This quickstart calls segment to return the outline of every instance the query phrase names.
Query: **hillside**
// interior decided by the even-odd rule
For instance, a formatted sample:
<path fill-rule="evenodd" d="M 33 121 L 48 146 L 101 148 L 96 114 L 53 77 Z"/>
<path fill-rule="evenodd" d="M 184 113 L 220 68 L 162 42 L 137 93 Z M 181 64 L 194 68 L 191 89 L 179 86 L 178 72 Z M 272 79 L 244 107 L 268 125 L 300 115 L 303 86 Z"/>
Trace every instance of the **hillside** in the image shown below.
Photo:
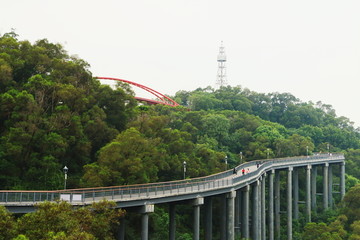
<path fill-rule="evenodd" d="M 0 189 L 62 189 L 63 182 L 62 168 L 66 165 L 69 169 L 68 188 L 91 187 L 176 180 L 183 178 L 183 161 L 187 163 L 186 177 L 190 178 L 212 174 L 250 160 L 312 154 L 316 152 L 343 152 L 347 159 L 347 190 L 359 182 L 360 174 L 360 133 L 346 117 L 338 117 L 331 106 L 321 102 L 303 102 L 289 93 L 256 93 L 238 86 L 234 87 L 229 86 L 218 89 L 200 88 L 193 91 L 178 91 L 172 98 L 182 105 L 176 108 L 160 105 L 152 106 L 138 105 L 128 84 L 119 84 L 115 90 L 92 78 L 88 63 L 81 59 L 69 55 L 61 45 L 50 43 L 45 39 L 32 43 L 19 40 L 17 35 L 12 32 L 0 36 Z M 339 212 L 327 213 L 323 216 L 318 216 L 317 220 L 326 222 L 306 226 L 303 232 L 304 223 L 299 223 L 298 236 L 311 236 L 313 229 L 319 229 L 330 239 L 347 239 L 345 229 L 353 234 L 355 240 L 359 217 L 353 212 L 359 207 L 351 205 L 351 199 L 358 197 L 359 186 L 351 189 L 344 202 L 343 215 L 338 216 Z M 159 224 L 166 214 L 160 207 L 154 218 Z M 163 223 L 157 226 L 158 237 L 165 232 Z M 186 231 L 186 216 L 178 226 Z M 10 219 L 7 212 L 0 210 L 0 216 Z"/>
<path fill-rule="evenodd" d="M 114 185 L 182 179 L 182 162 L 187 161 L 189 177 L 201 176 L 220 171 L 246 160 L 311 154 L 315 152 L 338 151 L 348 151 L 351 156 L 356 156 L 360 147 L 360 138 L 359 129 L 355 129 L 349 119 L 337 116 L 331 106 L 323 103 L 302 102 L 290 93 L 258 93 L 239 87 L 226 86 L 216 90 L 209 87 L 188 92 L 179 90 L 173 98 L 184 107 L 174 108 L 159 106 L 137 106 L 129 86 L 123 84 L 114 90 L 94 79 L 85 61 L 68 55 L 61 45 L 50 43 L 45 39 L 33 43 L 18 40 L 14 32 L 2 35 L 0 39 L 0 167 L 0 189 L 58 189 L 62 187 L 62 167 L 66 165 L 69 169 L 69 187 Z M 224 157 L 227 156 L 229 166 L 225 166 Z"/>

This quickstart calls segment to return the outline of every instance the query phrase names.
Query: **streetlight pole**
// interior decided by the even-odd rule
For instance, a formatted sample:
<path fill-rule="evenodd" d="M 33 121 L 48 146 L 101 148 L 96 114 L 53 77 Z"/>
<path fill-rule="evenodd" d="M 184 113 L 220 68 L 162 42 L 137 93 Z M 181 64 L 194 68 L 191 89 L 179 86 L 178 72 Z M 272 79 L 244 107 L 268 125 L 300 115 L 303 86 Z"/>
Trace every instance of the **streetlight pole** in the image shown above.
<path fill-rule="evenodd" d="M 307 157 L 309 157 L 308 153 L 309 149 L 308 145 L 307 147 L 306 145 Z"/>
<path fill-rule="evenodd" d="M 183 163 L 183 177 L 185 180 L 186 176 L 186 164 L 187 164 L 185 160 Z"/>
<path fill-rule="evenodd" d="M 269 159 L 269 153 L 270 149 L 268 147 L 267 149 L 267 159 Z"/>
<path fill-rule="evenodd" d="M 66 166 L 63 168 L 64 176 L 64 190 L 66 190 L 66 186 L 67 176 L 68 168 Z"/>
<path fill-rule="evenodd" d="M 227 170 L 227 166 L 228 162 L 227 160 L 228 158 L 226 154 L 224 161 L 225 160 L 226 169 L 224 170 Z"/>
<path fill-rule="evenodd" d="M 240 164 L 242 164 L 243 154 L 244 153 L 240 152 Z"/>

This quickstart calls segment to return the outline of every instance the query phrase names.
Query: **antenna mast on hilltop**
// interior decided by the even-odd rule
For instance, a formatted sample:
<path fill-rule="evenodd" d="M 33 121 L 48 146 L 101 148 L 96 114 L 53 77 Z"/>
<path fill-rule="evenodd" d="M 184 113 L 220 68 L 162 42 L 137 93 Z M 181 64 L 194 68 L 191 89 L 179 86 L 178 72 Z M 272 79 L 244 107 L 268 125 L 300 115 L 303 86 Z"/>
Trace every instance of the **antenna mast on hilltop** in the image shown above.
<path fill-rule="evenodd" d="M 226 74 L 226 57 L 223 43 L 221 40 L 221 45 L 219 49 L 219 53 L 217 58 L 218 66 L 217 78 L 216 83 L 219 87 L 227 85 Z"/>

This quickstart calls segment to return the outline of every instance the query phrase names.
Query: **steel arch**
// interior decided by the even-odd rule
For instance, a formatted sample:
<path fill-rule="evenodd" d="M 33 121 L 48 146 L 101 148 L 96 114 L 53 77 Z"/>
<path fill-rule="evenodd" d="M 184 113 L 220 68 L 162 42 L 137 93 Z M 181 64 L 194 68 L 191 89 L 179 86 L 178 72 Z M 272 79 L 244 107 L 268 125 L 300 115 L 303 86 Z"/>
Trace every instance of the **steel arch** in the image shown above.
<path fill-rule="evenodd" d="M 159 101 L 150 99 L 139 97 L 135 97 L 136 100 L 149 103 L 150 104 L 161 104 L 170 106 L 174 107 L 179 106 L 179 104 L 170 98 L 164 95 L 159 92 L 148 87 L 131 81 L 117 78 L 107 77 L 94 77 L 97 79 L 108 80 L 112 80 L 117 81 L 124 82 L 137 87 L 141 88 L 150 93 L 159 99 L 161 100 Z"/>

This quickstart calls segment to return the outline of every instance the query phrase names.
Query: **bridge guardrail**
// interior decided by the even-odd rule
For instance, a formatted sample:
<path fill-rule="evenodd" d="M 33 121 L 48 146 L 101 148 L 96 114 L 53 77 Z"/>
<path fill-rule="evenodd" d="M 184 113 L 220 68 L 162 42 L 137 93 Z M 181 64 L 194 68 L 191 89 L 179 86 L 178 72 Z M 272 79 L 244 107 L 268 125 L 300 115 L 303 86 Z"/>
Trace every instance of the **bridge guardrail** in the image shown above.
<path fill-rule="evenodd" d="M 244 182 L 251 181 L 257 178 L 270 168 L 275 168 L 283 165 L 287 162 L 286 166 L 318 162 L 322 162 L 328 160 L 344 160 L 343 154 L 322 154 L 319 155 L 278 159 L 258 160 L 241 164 L 235 168 L 240 173 L 233 178 L 233 169 L 216 174 L 204 177 L 168 182 L 146 184 L 123 186 L 119 186 L 96 188 L 74 189 L 50 191 L 0 191 L 0 205 L 15 204 L 27 204 L 32 205 L 35 203 L 45 201 L 65 200 L 74 204 L 94 201 L 103 198 L 121 200 L 125 201 L 143 198 L 147 198 L 170 195 L 191 193 L 195 191 L 203 191 L 213 189 L 226 187 Z M 245 175 L 241 175 L 241 169 L 253 166 L 258 163 L 261 163 L 258 169 Z"/>

